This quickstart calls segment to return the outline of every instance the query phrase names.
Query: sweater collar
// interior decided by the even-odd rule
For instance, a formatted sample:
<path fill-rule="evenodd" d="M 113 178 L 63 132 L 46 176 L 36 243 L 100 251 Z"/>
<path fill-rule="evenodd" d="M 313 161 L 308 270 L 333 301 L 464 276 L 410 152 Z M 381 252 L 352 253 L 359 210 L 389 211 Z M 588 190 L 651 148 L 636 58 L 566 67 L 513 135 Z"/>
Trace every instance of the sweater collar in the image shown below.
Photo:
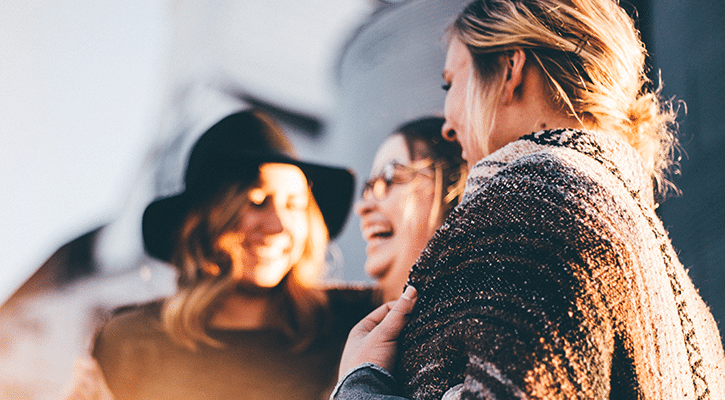
<path fill-rule="evenodd" d="M 647 173 L 643 162 L 638 152 L 630 145 L 623 140 L 614 136 L 593 131 L 574 129 L 552 129 L 539 131 L 522 137 L 477 162 L 470 171 L 467 180 L 462 202 L 463 205 L 476 193 L 482 184 L 502 169 L 523 158 L 534 154 L 549 153 L 570 159 L 576 162 L 577 158 L 572 155 L 583 156 L 596 161 L 623 182 L 630 192 L 646 199 L 648 203 L 653 203 L 652 195 L 653 191 L 651 177 Z"/>

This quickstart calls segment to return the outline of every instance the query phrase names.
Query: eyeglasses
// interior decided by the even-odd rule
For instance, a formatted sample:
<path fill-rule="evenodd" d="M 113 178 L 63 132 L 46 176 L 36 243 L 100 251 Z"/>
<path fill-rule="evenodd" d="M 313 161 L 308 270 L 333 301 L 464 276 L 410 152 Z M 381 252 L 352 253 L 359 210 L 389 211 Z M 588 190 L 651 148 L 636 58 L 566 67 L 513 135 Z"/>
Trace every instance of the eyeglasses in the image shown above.
<path fill-rule="evenodd" d="M 411 165 L 405 165 L 394 161 L 385 165 L 379 175 L 369 180 L 364 184 L 361 196 L 364 200 L 370 193 L 375 200 L 381 201 L 388 197 L 390 186 L 397 184 L 406 184 L 412 182 L 415 177 L 419 174 L 433 179 L 433 175 L 422 171 L 431 167 L 434 162 L 429 162 L 422 166 L 417 168 Z"/>

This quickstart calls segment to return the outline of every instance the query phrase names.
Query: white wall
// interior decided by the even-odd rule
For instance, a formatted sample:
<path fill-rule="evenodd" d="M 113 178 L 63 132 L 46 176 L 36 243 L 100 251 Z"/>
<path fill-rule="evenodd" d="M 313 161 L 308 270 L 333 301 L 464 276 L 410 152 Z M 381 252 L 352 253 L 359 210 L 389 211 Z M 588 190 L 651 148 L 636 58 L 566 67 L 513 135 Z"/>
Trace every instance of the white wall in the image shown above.
<path fill-rule="evenodd" d="M 121 2 L 106 0 L 78 0 L 58 2 L 25 0 L 0 1 L 0 222 L 0 303 L 8 296 L 62 243 L 113 218 L 123 201 L 150 139 L 148 134 L 157 109 L 160 76 L 164 58 L 164 45 L 167 35 L 168 0 L 129 0 Z"/>

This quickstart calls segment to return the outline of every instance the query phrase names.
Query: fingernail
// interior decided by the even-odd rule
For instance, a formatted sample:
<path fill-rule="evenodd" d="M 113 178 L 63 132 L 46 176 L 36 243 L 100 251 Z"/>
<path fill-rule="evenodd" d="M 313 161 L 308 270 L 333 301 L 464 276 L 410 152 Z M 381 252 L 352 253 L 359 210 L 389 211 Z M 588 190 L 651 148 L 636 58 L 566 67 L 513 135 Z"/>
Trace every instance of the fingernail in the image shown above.
<path fill-rule="evenodd" d="M 413 299 L 417 297 L 417 290 L 412 285 L 408 285 L 401 296 L 401 297 L 405 297 L 407 299 Z"/>

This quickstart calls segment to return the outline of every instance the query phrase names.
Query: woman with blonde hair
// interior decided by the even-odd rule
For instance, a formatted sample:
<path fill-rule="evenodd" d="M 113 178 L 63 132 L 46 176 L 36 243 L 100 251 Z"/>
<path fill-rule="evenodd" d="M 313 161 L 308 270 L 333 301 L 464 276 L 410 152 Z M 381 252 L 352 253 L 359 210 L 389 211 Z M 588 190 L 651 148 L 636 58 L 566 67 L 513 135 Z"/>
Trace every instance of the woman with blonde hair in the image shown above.
<path fill-rule="evenodd" d="M 142 226 L 145 249 L 152 256 L 170 263 L 179 271 L 177 293 L 163 300 L 121 310 L 99 331 L 92 353 L 115 399 L 319 399 L 328 396 L 336 378 L 334 374 L 348 330 L 374 307 L 371 290 L 322 287 L 321 278 L 328 238 L 339 234 L 351 205 L 354 181 L 349 170 L 303 162 L 294 157 L 282 131 L 265 115 L 252 111 L 242 111 L 223 118 L 203 134 L 193 148 L 186 169 L 183 192 L 155 200 L 145 209 Z M 98 391 L 98 386 L 77 384 L 78 392 L 86 386 Z M 93 371 L 84 373 L 87 381 L 93 377 Z"/>
<path fill-rule="evenodd" d="M 721 398 L 725 392 L 725 360 L 720 334 L 713 318 L 679 260 L 654 209 L 671 186 L 666 177 L 676 145 L 673 107 L 659 98 L 645 74 L 645 50 L 631 17 L 613 0 L 478 0 L 468 5 L 452 25 L 443 76 L 446 92 L 444 138 L 459 141 L 470 168 L 463 200 L 443 223 L 411 271 L 408 288 L 396 303 L 387 303 L 354 327 L 343 354 L 335 399 L 415 398 L 558 399 L 702 399 Z"/>

